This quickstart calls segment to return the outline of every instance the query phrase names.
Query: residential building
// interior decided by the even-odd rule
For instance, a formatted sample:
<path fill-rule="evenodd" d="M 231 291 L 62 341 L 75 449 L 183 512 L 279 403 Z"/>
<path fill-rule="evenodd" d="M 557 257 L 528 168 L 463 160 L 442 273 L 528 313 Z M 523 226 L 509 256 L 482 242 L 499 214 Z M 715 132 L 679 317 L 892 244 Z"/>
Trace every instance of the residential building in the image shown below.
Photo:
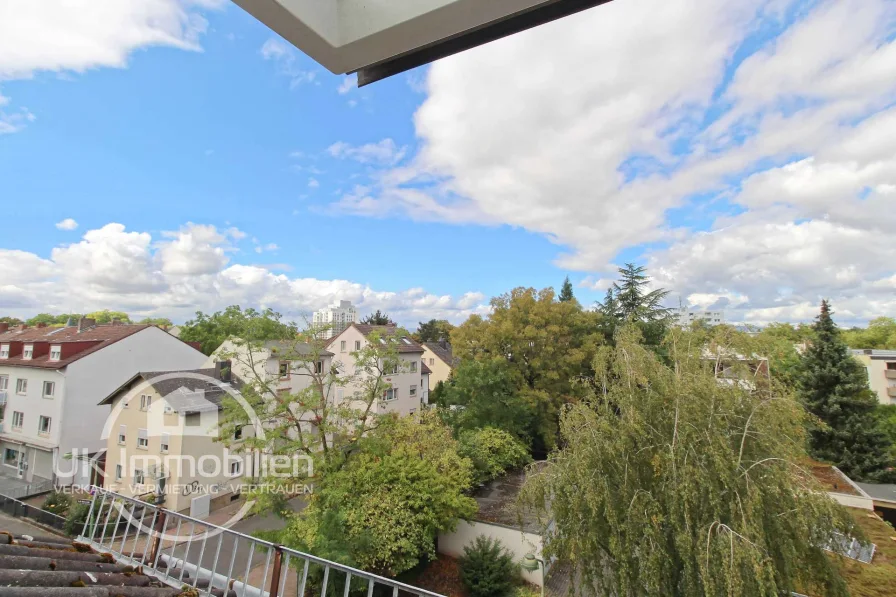
<path fill-rule="evenodd" d="M 896 404 L 896 350 L 862 349 L 854 349 L 850 352 L 865 366 L 868 376 L 870 388 L 875 392 L 881 404 Z"/>
<path fill-rule="evenodd" d="M 96 324 L 92 319 L 82 318 L 75 325 L 59 328 L 18 326 L 10 329 L 8 324 L 0 323 L 0 450 L 3 459 L 0 474 L 17 477 L 29 482 L 47 479 L 59 486 L 91 482 L 80 473 L 89 470 L 74 458 L 66 458 L 66 454 L 79 455 L 97 454 L 107 446 L 101 435 L 109 409 L 97 404 L 98 397 L 106 396 L 139 371 L 198 367 L 207 358 L 196 349 L 152 325 Z"/>
<path fill-rule="evenodd" d="M 356 309 L 350 301 L 340 300 L 339 302 L 317 311 L 313 314 L 313 326 L 321 330 L 318 337 L 325 339 L 332 338 L 339 334 L 350 325 L 358 322 L 358 313 Z"/>
<path fill-rule="evenodd" d="M 429 342 L 421 344 L 424 347 L 423 360 L 432 372 L 429 380 L 433 388 L 440 382 L 446 382 L 456 364 L 452 351 L 451 345 L 446 340 L 442 339 L 437 342 Z"/>
<path fill-rule="evenodd" d="M 680 307 L 675 313 L 678 325 L 682 327 L 688 327 L 696 321 L 701 321 L 709 325 L 716 325 L 724 323 L 724 311 L 716 311 L 702 310 L 691 307 Z"/>
<path fill-rule="evenodd" d="M 374 333 L 379 334 L 382 340 L 386 337 L 393 337 L 396 341 L 400 364 L 393 374 L 387 375 L 384 379 L 390 386 L 378 400 L 377 413 L 393 412 L 402 415 L 408 415 L 417 412 L 428 400 L 429 379 L 428 366 L 424 369 L 422 358 L 425 348 L 408 337 L 394 337 L 395 325 L 378 326 L 359 324 L 352 324 L 329 341 L 328 348 L 333 354 L 333 365 L 346 375 L 354 378 L 356 363 L 354 354 L 368 345 Z M 356 379 L 342 388 L 338 388 L 336 400 L 349 399 L 361 392 L 360 380 Z"/>
<path fill-rule="evenodd" d="M 236 393 L 238 384 L 227 361 L 221 361 L 213 368 L 178 371 L 138 372 L 99 403 L 112 409 L 106 428 L 106 471 L 104 487 L 125 496 L 151 500 L 168 509 L 200 517 L 238 497 L 243 477 L 252 473 L 252 460 L 247 455 L 235 453 L 217 439 L 220 433 L 218 423 L 223 398 L 230 392 Z M 233 439 L 243 438 L 241 429 Z M 253 430 L 250 426 L 245 429 L 247 434 Z"/>
<path fill-rule="evenodd" d="M 723 385 L 738 386 L 745 389 L 754 390 L 760 387 L 767 387 L 770 382 L 770 372 L 768 358 L 758 355 L 743 355 L 732 350 L 716 346 L 712 347 L 706 346 L 702 352 L 702 359 L 714 362 L 715 376 L 719 383 Z"/>

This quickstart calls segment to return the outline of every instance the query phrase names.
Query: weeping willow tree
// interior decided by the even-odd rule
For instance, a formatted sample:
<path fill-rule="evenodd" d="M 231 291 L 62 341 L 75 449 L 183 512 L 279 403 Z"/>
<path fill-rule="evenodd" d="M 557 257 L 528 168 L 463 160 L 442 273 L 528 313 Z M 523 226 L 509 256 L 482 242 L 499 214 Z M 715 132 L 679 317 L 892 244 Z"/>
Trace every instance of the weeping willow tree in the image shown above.
<path fill-rule="evenodd" d="M 540 510 L 555 528 L 546 534 L 545 555 L 570 563 L 583 593 L 620 597 L 649 595 L 692 596 L 782 596 L 793 590 L 829 596 L 848 594 L 835 562 L 822 548 L 836 531 L 856 535 L 851 515 L 823 494 L 805 470 L 804 414 L 797 401 L 772 384 L 756 384 L 749 380 L 750 370 L 744 367 L 744 381 L 732 379 L 729 367 L 724 379 L 718 377 L 717 359 L 707 358 L 705 339 L 677 330 L 668 336 L 668 366 L 642 345 L 637 331 L 628 326 L 620 331 L 616 347 L 602 347 L 595 360 L 598 391 L 587 400 L 567 407 L 561 418 L 562 448 L 552 454 L 546 466 L 534 469 L 522 493 L 523 502 Z"/>

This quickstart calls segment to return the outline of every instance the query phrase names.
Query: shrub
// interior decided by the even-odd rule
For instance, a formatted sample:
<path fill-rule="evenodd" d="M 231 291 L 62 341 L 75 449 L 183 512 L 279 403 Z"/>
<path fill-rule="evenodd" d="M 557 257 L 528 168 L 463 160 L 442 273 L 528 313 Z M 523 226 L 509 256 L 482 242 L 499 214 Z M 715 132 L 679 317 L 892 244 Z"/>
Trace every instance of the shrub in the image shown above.
<path fill-rule="evenodd" d="M 461 559 L 461 578 L 471 597 L 504 597 L 512 594 L 517 583 L 519 571 L 518 566 L 511 553 L 506 550 L 499 541 L 481 535 L 476 538 L 472 544 L 464 548 L 464 555 Z"/>
<path fill-rule="evenodd" d="M 67 494 L 58 491 L 54 491 L 49 494 L 43 503 L 41 509 L 59 516 L 66 516 L 72 504 L 72 498 Z"/>
<path fill-rule="evenodd" d="M 474 468 L 475 482 L 482 483 L 498 477 L 506 471 L 518 468 L 528 463 L 531 459 L 526 446 L 507 431 L 491 427 L 462 431 L 459 438 L 460 448 L 459 453 L 472 461 Z"/>
<path fill-rule="evenodd" d="M 69 510 L 67 518 L 63 528 L 64 532 L 68 535 L 73 537 L 77 536 L 82 532 L 85 523 L 89 514 L 90 508 L 90 504 L 85 504 L 75 503 Z"/>

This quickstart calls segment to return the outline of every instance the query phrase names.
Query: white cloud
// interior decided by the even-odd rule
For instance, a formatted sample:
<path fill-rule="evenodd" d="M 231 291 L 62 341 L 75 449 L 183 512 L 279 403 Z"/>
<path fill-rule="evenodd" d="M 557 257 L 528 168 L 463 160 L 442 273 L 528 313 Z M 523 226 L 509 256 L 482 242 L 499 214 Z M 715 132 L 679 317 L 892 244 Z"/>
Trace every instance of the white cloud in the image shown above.
<path fill-rule="evenodd" d="M 380 171 L 336 202 L 339 210 L 375 217 L 399 213 L 420 220 L 520 226 L 570 250 L 557 256 L 560 267 L 604 274 L 587 280 L 592 288 L 604 285 L 619 251 L 650 243 L 648 266 L 662 270 L 662 283 L 692 301 L 726 303 L 736 317 L 761 319 L 775 313 L 798 316 L 825 295 L 842 304 L 841 315 L 860 318 L 896 312 L 894 298 L 872 293 L 879 282 L 894 275 L 896 157 L 896 4 L 885 0 L 825 0 L 809 5 L 792 0 L 721 3 L 714 0 L 682 0 L 671 3 L 629 0 L 609 4 L 439 61 L 430 67 L 424 89 L 427 95 L 414 120 L 420 149 L 407 165 Z M 784 32 L 756 48 L 757 37 L 780 28 Z M 744 46 L 755 52 L 738 65 Z"/>
<path fill-rule="evenodd" d="M 318 180 L 312 177 L 308 180 L 307 186 L 310 188 L 319 188 L 320 184 Z"/>
<path fill-rule="evenodd" d="M 78 223 L 74 219 L 70 218 L 67 218 L 55 224 L 56 229 L 72 231 L 78 227 Z"/>
<path fill-rule="evenodd" d="M 340 141 L 329 146 L 327 150 L 330 155 L 342 159 L 349 158 L 364 164 L 373 164 L 387 166 L 395 165 L 403 159 L 407 152 L 407 146 L 400 147 L 389 137 L 376 143 L 372 143 L 356 146 Z"/>
<path fill-rule="evenodd" d="M 474 312 L 486 312 L 482 293 L 469 292 L 457 297 L 429 293 L 419 287 L 391 292 L 343 279 L 326 280 L 304 277 L 291 277 L 275 271 L 290 269 L 282 265 L 247 265 L 229 262 L 227 257 L 234 235 L 210 225 L 188 223 L 176 231 L 164 232 L 156 242 L 147 232 L 127 231 L 122 224 L 111 223 L 99 229 L 87 231 L 79 243 L 54 248 L 48 260 L 29 252 L 0 249 L 0 269 L 5 273 L 0 288 L 0 301 L 12 315 L 29 316 L 42 311 L 82 311 L 100 308 L 122 309 L 133 315 L 165 315 L 179 321 L 191 317 L 195 310 L 213 311 L 232 305 L 270 307 L 297 321 L 312 311 L 340 299 L 351 300 L 365 313 L 381 309 L 408 326 L 434 317 L 460 321 Z M 273 242 L 261 246 L 267 251 L 277 250 Z"/>
<path fill-rule="evenodd" d="M 291 45 L 279 38 L 269 38 L 262 46 L 259 51 L 264 59 L 275 63 L 279 74 L 289 78 L 291 89 L 306 83 L 314 83 L 317 75 L 316 71 L 303 69 L 297 63 L 297 51 Z"/>
<path fill-rule="evenodd" d="M 357 75 L 346 75 L 343 79 L 340 85 L 337 90 L 340 95 L 344 95 L 357 88 Z"/>

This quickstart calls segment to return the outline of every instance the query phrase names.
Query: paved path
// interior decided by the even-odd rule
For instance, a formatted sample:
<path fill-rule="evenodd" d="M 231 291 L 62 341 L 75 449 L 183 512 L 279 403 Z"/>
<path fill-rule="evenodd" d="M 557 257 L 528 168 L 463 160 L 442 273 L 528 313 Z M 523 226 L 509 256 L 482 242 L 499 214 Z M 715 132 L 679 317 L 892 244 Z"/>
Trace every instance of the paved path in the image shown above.
<path fill-rule="evenodd" d="M 30 535 L 36 538 L 40 537 L 57 538 L 63 535 L 56 535 L 36 526 L 31 524 L 23 519 L 11 517 L 4 513 L 0 512 L 0 531 L 6 531 L 16 535 Z"/>

